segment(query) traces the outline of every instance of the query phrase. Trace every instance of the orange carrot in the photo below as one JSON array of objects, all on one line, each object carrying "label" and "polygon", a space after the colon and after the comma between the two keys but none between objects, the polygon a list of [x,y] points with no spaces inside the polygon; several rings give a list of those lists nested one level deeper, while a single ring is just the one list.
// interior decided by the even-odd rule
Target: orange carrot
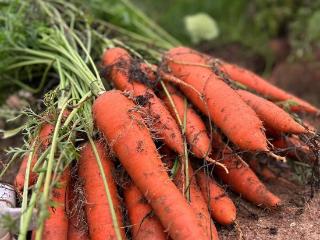
[{"label": "orange carrot", "polygon": [[230,76],[231,79],[240,83],[265,96],[274,100],[283,101],[292,100],[299,105],[292,107],[292,110],[301,110],[306,111],[311,113],[315,113],[319,111],[316,107],[305,101],[293,95],[288,93],[266,81],[266,80],[250,71],[235,65],[224,62],[221,62],[220,66],[222,71]]},{"label": "orange carrot", "polygon": [[215,180],[206,175],[205,171],[199,171],[196,175],[197,180],[203,195],[210,207],[210,212],[213,219],[219,223],[225,225],[231,224],[235,221],[236,217],[236,208],[232,200],[227,196],[225,192],[215,181]]},{"label": "orange carrot", "polygon": [[[189,203],[191,207],[195,212],[197,216],[198,224],[203,230],[206,234],[208,239],[214,240],[218,238],[218,233],[216,228],[211,218],[208,210],[208,206],[206,202],[198,185],[197,184],[195,176],[191,166],[189,165],[188,170],[189,168],[190,185],[186,186],[190,192],[189,196],[190,203]],[[180,164],[180,166],[174,179],[175,183],[182,193],[184,191],[184,186],[185,182],[183,173]],[[183,193],[187,196],[189,194]]]},{"label": "orange carrot", "polygon": [[204,113],[210,116],[213,122],[228,136],[230,140],[242,149],[256,151],[267,151],[267,143],[265,135],[262,129],[262,123],[253,110],[242,100],[238,94],[223,81],[218,78],[210,69],[199,65],[206,63],[206,59],[200,54],[188,48],[179,47],[170,50],[166,55],[166,63],[172,72],[173,75],[193,86],[196,90],[202,94],[202,98],[193,90],[184,86],[179,85],[185,95]]},{"label": "orange carrot", "polygon": [[[98,239],[116,239],[116,231],[113,222],[110,208],[97,161],[90,143],[85,143],[81,152],[79,166],[79,175],[84,181],[84,189],[87,202],[85,206],[89,230],[90,239],[100,240]],[[96,141],[95,143],[107,181],[111,196],[119,227],[123,226],[122,225],[121,207],[118,198],[117,190],[112,175],[112,168],[113,168],[111,160],[107,157],[102,143]],[[120,228],[123,239],[125,239],[125,234],[122,227]]]},{"label": "orange carrot", "polygon": [[206,239],[200,227],[196,225],[197,220],[195,214],[189,206],[187,202],[169,178],[163,165],[149,131],[142,118],[137,112],[135,104],[124,96],[120,91],[113,90],[105,93],[97,98],[93,105],[93,115],[97,126],[110,145],[111,148],[117,156],[125,169],[133,181],[148,201],[164,227],[173,239],[181,240],[196,239]]},{"label": "orange carrot", "polygon": [[131,184],[124,190],[124,196],[126,207],[128,211],[130,222],[132,226],[132,240],[159,240],[163,239],[163,240],[167,239],[167,234],[164,229],[159,220],[152,212],[152,208],[151,207],[144,198],[142,194],[137,187]]},{"label": "orange carrot", "polygon": [[[36,141],[33,156],[31,161],[31,165],[29,177],[29,185],[33,185],[35,182],[37,178],[37,173],[31,171],[37,161],[40,150],[44,150],[49,146],[52,132],[53,132],[54,126],[50,124],[44,124],[41,128],[38,137],[35,141]],[[23,190],[26,172],[28,160],[29,158],[29,154],[27,154],[23,159],[17,174],[15,178],[15,180],[14,184],[17,190],[17,191],[21,192]]]},{"label": "orange carrot", "polygon": [[240,96],[257,114],[260,119],[268,126],[278,131],[283,132],[300,134],[301,133],[306,133],[306,129],[294,120],[289,114],[279,107],[273,103],[265,99],[255,95],[247,91],[243,90],[237,90],[237,92]]},{"label": "orange carrot", "polygon": [[138,103],[143,106],[145,117],[152,117],[152,121],[149,125],[150,129],[155,129],[156,133],[161,137],[166,144],[179,154],[183,154],[183,142],[180,130],[174,119],[159,98],[154,93],[152,89],[148,88],[138,80],[143,81],[138,77],[145,78],[144,82],[148,81],[148,75],[144,74],[138,64],[134,64],[130,56],[126,50],[119,48],[113,48],[106,51],[103,56],[103,66],[109,69],[109,73],[106,77],[110,79],[115,85],[117,89],[124,91],[128,91],[132,92]]}]

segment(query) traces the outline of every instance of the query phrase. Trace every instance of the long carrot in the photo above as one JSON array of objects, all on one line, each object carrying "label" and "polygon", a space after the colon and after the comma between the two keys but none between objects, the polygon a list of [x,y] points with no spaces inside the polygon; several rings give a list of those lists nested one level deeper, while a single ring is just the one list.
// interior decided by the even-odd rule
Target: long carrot
[{"label": "long carrot", "polygon": [[[41,128],[37,139],[35,139],[36,143],[35,142],[35,147],[33,155],[31,162],[31,165],[29,179],[29,185],[33,185],[35,182],[37,178],[37,173],[31,171],[38,159],[38,156],[39,152],[40,152],[48,147],[50,143],[50,137],[53,131],[54,127],[53,125],[49,124],[44,124]],[[17,174],[15,178],[14,184],[17,190],[17,191],[21,192],[23,190],[26,172],[27,165],[29,157],[28,153],[23,159]]]},{"label": "long carrot", "polygon": [[152,117],[152,121],[148,124],[151,129],[155,129],[157,134],[161,137],[166,144],[178,153],[182,155],[183,153],[183,142],[180,130],[175,121],[159,98],[154,94],[153,90],[148,87],[139,81],[143,81],[144,80],[139,78],[145,78],[144,82],[149,83],[148,76],[142,72],[145,69],[140,70],[140,65],[134,64],[130,56],[126,50],[119,48],[111,48],[113,49],[106,50],[103,56],[103,66],[109,69],[107,76],[115,85],[117,89],[124,91],[128,91],[132,92],[142,106],[146,117]]},{"label": "long carrot", "polygon": [[301,110],[313,113],[319,112],[319,109],[307,102],[293,95],[288,93],[266,81],[266,80],[250,71],[240,67],[236,65],[231,64],[221,61],[220,67],[222,71],[229,75],[232,80],[239,82],[261,94],[274,100],[278,100],[283,101],[292,100],[299,105],[292,107],[292,110]]},{"label": "long carrot", "polygon": [[164,227],[173,239],[181,240],[196,239],[206,239],[200,227],[196,225],[196,216],[179,191],[169,178],[161,161],[155,145],[145,124],[143,119],[137,112],[135,104],[124,96],[120,91],[113,90],[100,95],[95,101],[93,105],[93,115],[97,126],[106,139],[124,167],[133,181],[148,201]]},{"label": "long carrot", "polygon": [[237,90],[237,92],[241,97],[257,114],[260,119],[268,126],[278,131],[283,132],[300,134],[301,133],[306,133],[307,130],[293,119],[289,114],[279,107],[273,103],[265,99],[255,95],[247,91],[243,90]]},{"label": "long carrot", "polygon": [[[201,227],[206,234],[208,239],[214,240],[218,238],[218,233],[216,228],[211,218],[208,210],[208,206],[196,181],[196,178],[193,171],[191,166],[188,167],[190,179],[190,185],[186,186],[190,194],[184,193],[189,199],[191,208],[195,211],[198,220],[197,224]],[[174,179],[175,183],[181,192],[184,192],[184,175],[180,166]]]},{"label": "long carrot", "polygon": [[227,196],[225,192],[215,181],[215,180],[206,175],[205,171],[199,171],[196,175],[197,180],[203,195],[210,207],[210,212],[213,219],[219,223],[225,225],[231,224],[235,221],[236,217],[236,208],[232,200]]},{"label": "long carrot", "polygon": [[201,97],[193,90],[184,86],[180,86],[185,95],[204,113],[210,116],[213,122],[228,136],[230,140],[242,149],[256,151],[267,151],[267,143],[265,135],[262,129],[262,123],[253,110],[242,100],[238,94],[223,81],[221,80],[209,69],[200,65],[206,63],[206,59],[200,54],[188,48],[180,47],[169,50],[165,57],[165,60],[173,75],[181,79],[192,86],[203,95]]},{"label": "long carrot", "polygon": [[132,240],[164,240],[168,238],[167,234],[161,223],[157,217],[153,215],[151,206],[147,202],[147,201],[137,187],[132,184],[125,188],[124,194],[125,204],[127,208],[132,230]]},{"label": "long carrot", "polygon": [[[84,180],[84,186],[85,196],[87,200],[87,204],[85,206],[89,230],[90,239],[116,239],[116,231],[114,226],[110,208],[100,172],[91,144],[87,142],[83,147],[80,155],[79,170],[79,176]],[[118,226],[122,226],[121,207],[118,198],[117,190],[112,175],[112,161],[107,157],[102,143],[99,142],[95,142],[96,147],[106,176],[109,189],[111,194],[113,206],[117,216]],[[125,234],[122,227],[121,232],[123,239],[125,239]]]}]

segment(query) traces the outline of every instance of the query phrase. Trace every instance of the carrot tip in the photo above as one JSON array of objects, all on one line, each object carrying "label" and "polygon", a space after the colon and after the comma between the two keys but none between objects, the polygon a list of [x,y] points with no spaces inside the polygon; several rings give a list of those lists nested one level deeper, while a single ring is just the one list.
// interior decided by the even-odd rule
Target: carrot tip
[{"label": "carrot tip", "polygon": [[288,162],[287,161],[286,157],[284,157],[277,155],[274,153],[270,151],[266,153],[268,154],[268,155],[278,161],[286,163],[284,162]]}]

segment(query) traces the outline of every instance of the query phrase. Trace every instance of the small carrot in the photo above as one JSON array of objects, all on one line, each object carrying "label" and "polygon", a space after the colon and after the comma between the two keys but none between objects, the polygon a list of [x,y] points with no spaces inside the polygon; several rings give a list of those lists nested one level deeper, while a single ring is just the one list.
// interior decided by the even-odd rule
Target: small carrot
[{"label": "small carrot", "polygon": [[[116,232],[113,221],[109,204],[96,158],[95,157],[92,147],[90,143],[86,143],[83,147],[81,151],[79,163],[79,176],[83,179],[85,195],[87,202],[85,208],[88,224],[90,238],[95,240],[104,239],[116,239]],[[103,144],[99,142],[95,142],[95,143],[107,181],[118,223],[118,226],[122,226],[121,207],[118,198],[117,189],[112,176],[112,162],[107,156],[104,150]],[[123,239],[125,239],[125,234],[122,227],[120,228]]]},{"label": "small carrot", "polygon": [[186,96],[205,114],[209,115],[213,122],[227,135],[230,140],[242,149],[256,151],[267,151],[267,143],[265,135],[262,129],[262,123],[253,110],[242,100],[238,94],[223,81],[221,80],[209,69],[200,65],[206,63],[206,59],[200,54],[190,49],[182,47],[178,47],[170,50],[165,56],[166,63],[174,76],[193,86],[197,91],[201,93],[201,97],[191,89],[184,86],[179,86]]},{"label": "small carrot", "polygon": [[149,125],[150,129],[155,129],[156,133],[160,136],[167,145],[181,155],[183,154],[183,140],[178,126],[173,118],[160,99],[155,94],[152,89],[148,88],[136,78],[144,76],[146,82],[148,82],[148,75],[142,73],[144,69],[141,70],[139,65],[134,68],[134,64],[130,56],[126,50],[119,48],[113,48],[105,51],[103,55],[103,66],[109,69],[107,77],[114,83],[117,89],[124,91],[131,91],[136,98],[139,104],[143,107],[145,116],[148,117],[152,116],[152,120]]},{"label": "small carrot", "polygon": [[196,175],[197,180],[201,190],[204,198],[210,207],[210,212],[213,219],[219,223],[225,225],[231,224],[235,221],[236,217],[236,208],[232,200],[227,196],[225,192],[215,181],[215,180],[206,175],[205,171],[199,171]]},{"label": "small carrot", "polygon": [[127,208],[132,230],[132,240],[164,240],[168,238],[167,234],[161,223],[157,217],[152,213],[152,208],[147,202],[147,201],[137,187],[132,184],[125,188],[124,194],[125,204]]},{"label": "small carrot", "polygon": [[301,134],[299,133],[306,133],[306,129],[294,120],[289,114],[279,107],[273,103],[265,99],[255,95],[247,91],[243,90],[237,90],[237,92],[240,96],[256,113],[261,120],[268,126],[276,130],[281,132]]},{"label": "small carrot", "polygon": [[206,239],[200,227],[196,225],[197,221],[196,216],[182,195],[170,179],[162,163],[149,131],[144,122],[143,118],[138,114],[135,104],[124,96],[120,91],[113,90],[100,95],[95,101],[93,105],[93,114],[96,125],[103,135],[127,172],[135,184],[148,201],[164,227],[173,239],[181,240],[198,239]]}]

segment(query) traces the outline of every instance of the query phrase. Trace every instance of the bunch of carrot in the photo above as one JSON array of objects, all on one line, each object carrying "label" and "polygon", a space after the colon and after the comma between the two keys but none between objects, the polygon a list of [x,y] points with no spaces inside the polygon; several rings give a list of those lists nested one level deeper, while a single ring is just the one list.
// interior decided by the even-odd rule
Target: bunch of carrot
[{"label": "bunch of carrot", "polygon": [[[107,80],[111,81],[116,89],[99,94],[92,105],[92,113],[96,129],[100,134],[96,141],[89,140],[80,147],[80,156],[76,165],[78,169],[77,173],[82,182],[85,199],[84,209],[89,232],[82,232],[75,224],[77,216],[67,217],[71,196],[76,193],[66,187],[73,185],[67,176],[69,168],[62,174],[61,183],[50,195],[56,205],[49,210],[49,217],[46,221],[43,238],[58,239],[124,239],[129,236],[133,239],[218,239],[218,232],[213,222],[225,225],[232,224],[236,219],[236,206],[218,182],[224,183],[247,200],[258,206],[273,209],[281,205],[281,199],[270,192],[240,155],[239,151],[262,153],[276,160],[286,160],[273,151],[289,144],[296,144],[300,136],[313,136],[314,132],[291,116],[291,111],[316,114],[319,110],[310,104],[272,85],[260,77],[244,69],[219,60],[185,47],[177,47],[166,52],[158,66],[132,58],[126,50],[121,48],[111,48],[106,50],[102,58],[103,71]],[[50,137],[53,125],[43,125],[35,142],[36,147],[31,164],[33,166],[38,153],[45,150],[50,144]],[[20,192],[23,188],[28,157],[26,155],[16,178],[16,187]],[[128,183],[123,186],[116,185],[123,180],[115,172],[115,164],[126,171]],[[281,108],[279,101],[292,101],[296,103],[289,112]],[[288,136],[270,142],[266,130],[278,136]],[[30,184],[34,183],[37,174],[31,171]],[[304,144],[304,151],[311,150]]]}]

